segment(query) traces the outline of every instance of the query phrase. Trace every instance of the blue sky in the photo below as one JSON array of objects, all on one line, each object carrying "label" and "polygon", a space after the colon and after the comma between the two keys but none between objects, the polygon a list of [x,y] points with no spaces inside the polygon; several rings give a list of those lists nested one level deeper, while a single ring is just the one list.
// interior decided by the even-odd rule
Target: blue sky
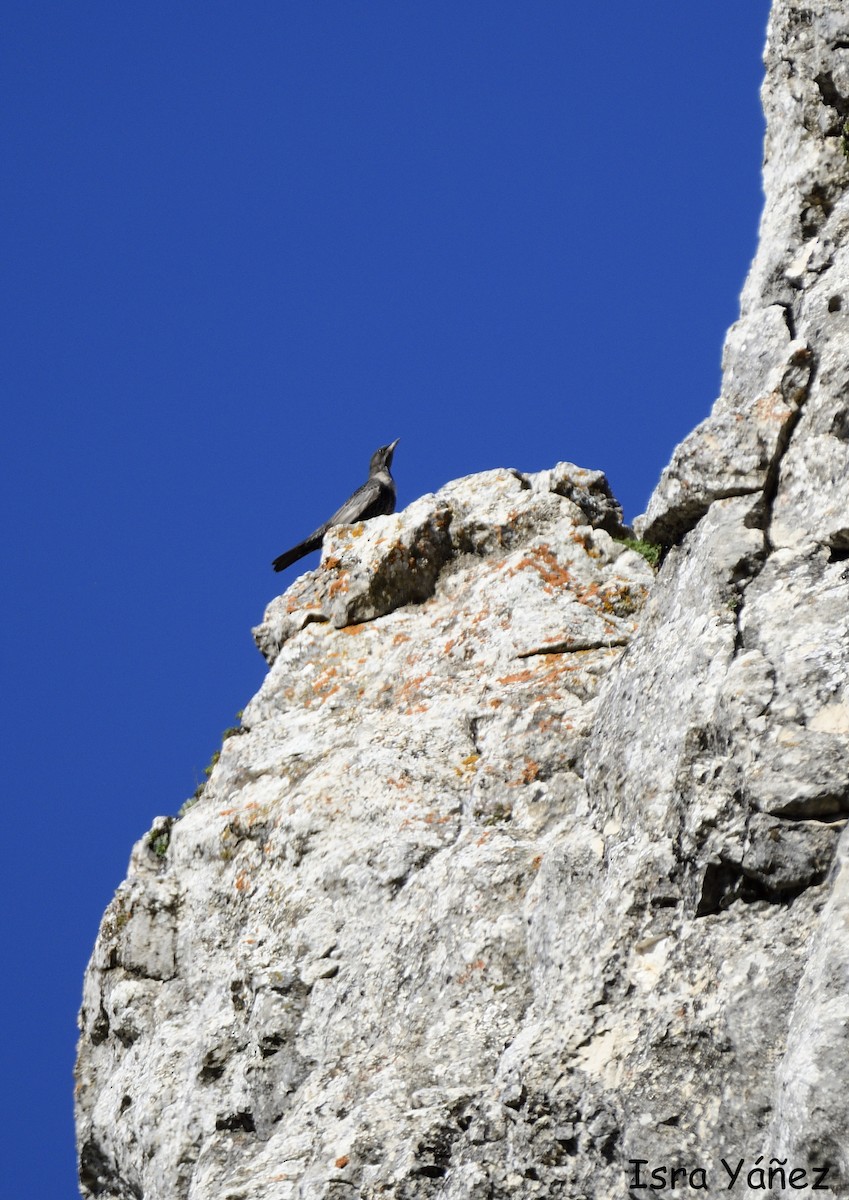
[{"label": "blue sky", "polygon": [[103,910],[124,874],[131,846],[158,814],[176,812],[265,671],[248,631],[282,583],[269,561],[320,523],[363,478],[372,449],[400,436],[395,466],[400,506],[458,476],[502,465],[535,471],[563,459],[606,471],[630,519],[640,512],[675,443],[707,412],[718,390],[721,343],[756,243],[763,125],[757,97],[768,0],[664,0],[576,4],[563,0],[350,0],[116,4],[7,0],[0,23],[4,260],[2,374],[5,399],[2,640],[7,856],[4,1122],[8,1195],[60,1199],[75,1197],[70,1082],[82,975]]}]

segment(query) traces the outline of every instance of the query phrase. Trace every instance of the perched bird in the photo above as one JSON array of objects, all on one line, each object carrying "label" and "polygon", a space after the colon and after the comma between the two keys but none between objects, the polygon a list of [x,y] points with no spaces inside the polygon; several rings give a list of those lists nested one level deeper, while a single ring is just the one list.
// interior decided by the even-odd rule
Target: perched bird
[{"label": "perched bird", "polygon": [[306,539],[275,559],[272,564],[275,571],[282,571],[312,551],[319,548],[327,531],[335,526],[363,521],[379,515],[387,515],[395,512],[396,488],[390,470],[394,451],[400,439],[396,439],[391,444],[378,448],[371,457],[368,480],[321,526]]}]

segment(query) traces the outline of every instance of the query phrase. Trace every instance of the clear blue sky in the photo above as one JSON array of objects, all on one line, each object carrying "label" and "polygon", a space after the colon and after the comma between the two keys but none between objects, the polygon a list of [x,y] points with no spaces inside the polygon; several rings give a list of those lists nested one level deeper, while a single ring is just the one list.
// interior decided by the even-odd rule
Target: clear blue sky
[{"label": "clear blue sky", "polygon": [[455,477],[501,465],[536,471],[563,459],[606,471],[630,518],[640,512],[675,443],[708,411],[718,389],[720,350],[757,237],[762,127],[758,96],[768,0],[670,0],[570,3],[566,0],[260,0],[243,3],[7,0],[0,20],[3,204],[3,746],[6,834],[4,1173],[8,1196],[68,1200],[76,1195],[72,1148],[71,1073],[81,981],[101,913],[124,874],[131,846],[158,814],[176,812],[265,670],[248,632],[280,585],[269,560],[312,529],[363,479],[371,450],[400,435],[395,464],[401,506]]}]

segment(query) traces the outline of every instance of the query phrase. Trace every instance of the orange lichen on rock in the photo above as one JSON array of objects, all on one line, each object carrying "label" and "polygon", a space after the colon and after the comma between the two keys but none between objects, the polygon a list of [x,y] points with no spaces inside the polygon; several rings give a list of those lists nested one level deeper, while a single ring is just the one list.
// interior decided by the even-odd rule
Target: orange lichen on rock
[{"label": "orange lichen on rock", "polygon": [[328,595],[332,598],[337,595],[348,590],[349,584],[349,573],[346,571],[340,574],[329,586],[328,591]]},{"label": "orange lichen on rock", "polygon": [[474,972],[485,970],[486,964],[484,959],[477,959],[472,962],[467,964],[466,968],[461,974],[457,976],[457,983],[463,985],[469,982],[473,976]]},{"label": "orange lichen on rock", "polygon": [[496,679],[498,683],[505,686],[515,683],[521,683],[530,681],[534,676],[535,672],[530,669],[529,669]]},{"label": "orange lichen on rock", "polygon": [[545,590],[552,592],[557,589],[572,585],[572,578],[569,571],[560,564],[554,552],[546,544],[527,549],[521,560],[510,569],[510,573],[514,574],[521,570],[529,568],[536,570],[542,580]]},{"label": "orange lichen on rock", "polygon": [[425,697],[421,694],[421,686],[426,679],[430,678],[431,672],[425,674],[411,677],[398,689],[397,696],[399,704],[406,703],[406,707],[402,710],[406,716],[427,711],[429,707]]},{"label": "orange lichen on rock", "polygon": [[401,829],[423,824],[430,827],[444,825],[450,822],[455,815],[451,813],[439,814],[431,810],[421,815],[408,817],[402,820],[399,825]]},{"label": "orange lichen on rock", "polygon": [[467,774],[473,774],[477,770],[477,766],[480,759],[480,754],[476,753],[472,753],[462,760],[459,767],[454,768],[455,772],[459,777]]},{"label": "orange lichen on rock", "polygon": [[[778,420],[779,424],[785,424],[792,412],[780,390],[775,390],[758,398],[754,406],[756,414],[759,420],[766,421]],[[741,419],[743,414],[737,414]]]},{"label": "orange lichen on rock", "polygon": [[319,700],[323,703],[331,696],[340,690],[341,684],[337,681],[338,669],[335,665],[329,665],[312,681],[311,688]]},{"label": "orange lichen on rock", "polygon": [[538,763],[530,759],[526,759],[525,766],[520,775],[520,782],[527,784],[535,781],[539,775],[540,767]]}]

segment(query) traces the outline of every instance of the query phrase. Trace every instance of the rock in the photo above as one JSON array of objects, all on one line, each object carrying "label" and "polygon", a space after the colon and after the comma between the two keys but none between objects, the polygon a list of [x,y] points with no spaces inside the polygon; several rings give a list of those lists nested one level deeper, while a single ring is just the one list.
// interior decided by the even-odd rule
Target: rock
[{"label": "rock", "polygon": [[849,1025],[849,998],[846,986],[849,962],[845,931],[849,910],[847,866],[848,843],[844,837],[840,843],[832,886],[822,914],[790,1017],[785,1053],[778,1072],[775,1113],[771,1130],[774,1152],[789,1161],[830,1165],[830,1195],[844,1195],[849,1166],[845,1136],[849,1114],[846,1080],[849,1075],[849,1047],[846,1030]]},{"label": "rock", "polygon": [[812,353],[806,341],[793,337],[788,327],[786,310],[780,305],[771,305],[742,318],[729,332],[723,358],[723,392],[710,415],[677,447],[644,516],[635,523],[637,533],[648,541],[668,546],[675,543],[705,514],[716,499],[763,492],[770,472],[775,469],[807,395],[812,369]]},{"label": "rock", "polygon": [[[635,1192],[634,1167],[703,1169],[708,1192],[730,1189],[723,1160],[740,1168],[736,1195],[785,1195],[827,1167],[825,1195],[849,1196],[846,882],[849,752],[849,521],[847,517],[849,168],[839,143],[849,107],[849,17],[837,0],[774,0],[763,97],[768,120],[762,238],[726,348],[722,392],[712,413],[677,449],[636,531],[666,549],[658,575],[634,548],[603,475],[567,463],[532,476],[505,469],[454,482],[395,516],[332,531],[320,564],[270,605],[255,637],[271,668],[198,800],[179,820],[159,819],[134,851],[128,878],[107,911],[84,984],[77,1096],[82,1194],[104,1200],[314,1200],[343,1194],[371,1198],[613,1197]],[[782,1160],[791,1183],[759,1173]]]},{"label": "rock", "polygon": [[[603,474],[562,462],[553,471],[527,477],[516,471],[493,471],[447,485],[435,496],[425,496],[400,514],[331,530],[325,540],[320,568],[301,577],[285,595],[272,602],[254,636],[261,651],[272,664],[284,643],[311,622],[328,622],[338,629],[373,620],[409,604],[421,604],[433,595],[441,571],[452,560],[464,555],[490,555],[528,545],[531,536],[576,540],[575,527],[587,526],[587,537],[601,542],[606,533],[623,534],[622,513]],[[574,632],[580,641],[617,636],[618,626],[605,618],[629,614],[639,602],[611,595],[599,608],[603,616],[593,622],[590,605],[576,610],[585,627]],[[545,574],[560,570],[542,541],[528,550],[537,563],[537,583],[552,590]],[[563,617],[548,613],[552,639],[563,629]],[[622,551],[607,538],[604,552],[614,556]],[[509,565],[506,578],[512,578],[517,572]]]},{"label": "rock", "polygon": [[[227,739],[200,801],[170,826],[163,858],[162,823],[140,843],[120,899],[123,924],[107,915],[87,980],[83,1040],[98,1039],[97,1061],[80,1059],[84,1186],[106,1194],[127,1178],[147,1193],[212,1196],[250,1186],[251,1195],[284,1195],[296,1186],[323,1194],[343,1179],[366,1193],[400,1179],[442,1180],[458,1136],[486,1150],[502,1084],[495,1076],[500,1056],[517,1031],[534,991],[527,936],[530,895],[546,855],[589,810],[582,778],[584,750],[599,690],[631,636],[655,576],[650,564],[606,531],[619,529],[621,513],[601,474],[563,465],[533,477],[500,470],[449,485],[396,516],[333,532],[320,565],[271,606],[256,638],[273,664],[264,685],[243,715],[245,734]],[[126,988],[138,975],[159,985],[144,995],[144,1016],[129,1018]],[[148,936],[150,963],[128,952]],[[472,1179],[496,1168],[469,1162]],[[159,966],[164,935],[174,957]],[[159,932],[161,912],[177,920]],[[97,1082],[109,1076],[109,1101]],[[133,1097],[122,1112],[116,1097]]]}]

